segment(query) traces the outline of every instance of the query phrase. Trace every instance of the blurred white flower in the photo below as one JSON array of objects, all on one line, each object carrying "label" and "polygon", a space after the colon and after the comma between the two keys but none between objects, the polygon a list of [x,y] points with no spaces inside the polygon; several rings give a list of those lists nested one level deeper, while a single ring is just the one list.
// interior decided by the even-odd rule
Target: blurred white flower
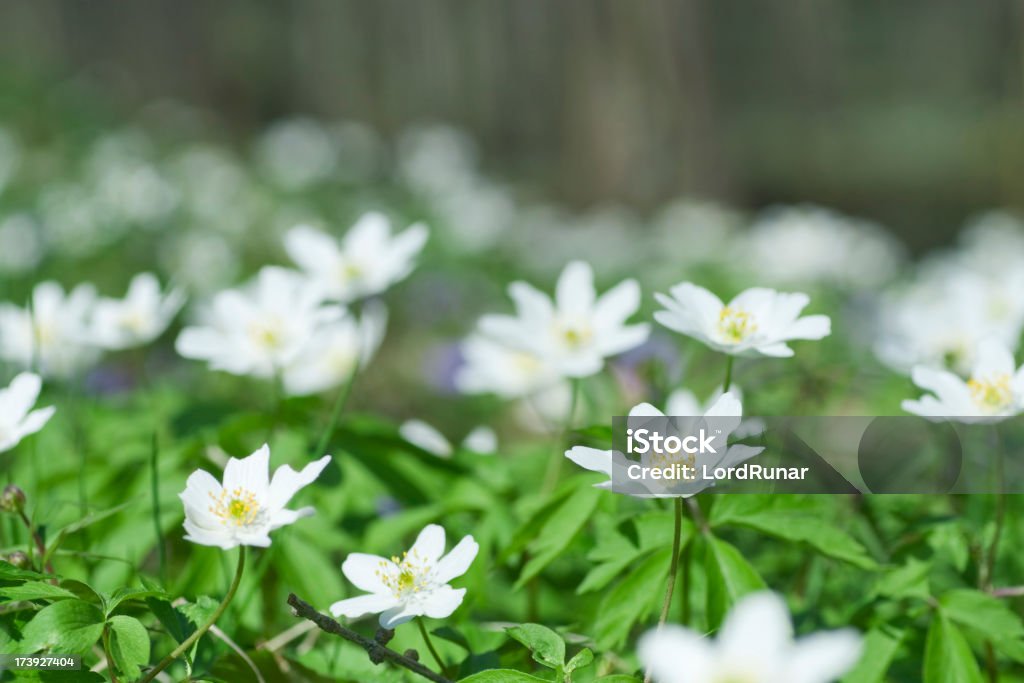
[{"label": "blurred white flower", "polygon": [[88,367],[98,359],[99,351],[90,341],[89,320],[95,300],[95,290],[90,284],[80,284],[66,294],[58,282],[46,281],[35,286],[29,307],[24,309],[9,303],[0,303],[0,357],[25,369],[35,370],[45,377],[66,378]]},{"label": "blurred white flower", "polygon": [[655,268],[672,272],[674,281],[681,265],[725,261],[731,251],[730,245],[742,221],[742,216],[737,212],[714,203],[682,198],[671,202],[661,209],[652,220],[653,239],[656,256],[662,253],[673,253],[673,259],[653,259]]},{"label": "blurred white flower", "polygon": [[41,226],[28,214],[19,213],[7,216],[0,220],[0,273],[15,275],[32,271],[40,262],[44,254]]},{"label": "blurred white flower", "polygon": [[[455,447],[441,432],[431,425],[421,420],[413,419],[404,422],[399,429],[400,435],[408,442],[432,454],[442,458],[449,458],[455,451]],[[481,454],[493,454],[497,448],[497,437],[493,430],[485,426],[478,426],[471,431],[462,442],[462,448]]]},{"label": "blurred white flower", "polygon": [[155,274],[141,273],[134,276],[124,299],[101,298],[96,302],[92,318],[92,338],[103,349],[114,350],[126,349],[149,343],[163,333],[184,303],[185,295],[179,288],[163,294]]},{"label": "blurred white flower", "polygon": [[560,374],[570,377],[584,377],[600,372],[605,359],[633,348],[645,342],[650,330],[647,324],[626,325],[626,320],[636,312],[640,304],[640,289],[636,280],[625,280],[598,298],[596,294],[591,266],[583,261],[573,261],[566,266],[559,278],[554,301],[541,291],[522,281],[511,283],[508,293],[516,305],[516,315],[487,315],[480,320],[479,328],[482,333],[510,348],[526,352],[553,366]]},{"label": "blurred white flower", "polygon": [[821,632],[795,640],[787,608],[782,598],[768,591],[743,596],[732,608],[714,640],[703,633],[672,625],[648,632],[638,642],[638,656],[656,683],[723,683],[730,681],[749,683],[830,683],[849,671],[859,659],[862,648],[862,637],[852,629]]},{"label": "blurred white flower", "polygon": [[240,545],[266,547],[271,544],[269,532],[313,514],[315,510],[311,507],[292,510],[285,507],[297,492],[314,481],[332,459],[327,455],[306,465],[299,473],[286,464],[277,469],[271,479],[269,471],[269,447],[264,445],[245,459],[230,458],[225,466],[222,483],[204,470],[197,470],[189,476],[185,489],[179,496],[184,504],[186,540],[199,544],[229,549]]},{"label": "blurred white flower", "polygon": [[397,146],[399,176],[416,191],[430,195],[440,195],[453,189],[473,184],[476,180],[478,155],[474,141],[462,131],[446,125],[412,126],[400,136]]},{"label": "blurred white flower", "polygon": [[932,263],[910,287],[887,295],[882,300],[879,311],[878,336],[874,348],[880,360],[894,369],[905,372],[918,365],[950,367],[963,375],[970,371],[977,346],[982,340],[990,338],[998,339],[1008,346],[1015,347],[1024,328],[1024,298],[1016,294],[1024,289],[1024,265],[1018,273],[1008,273],[1001,283],[981,274],[967,271],[960,265],[948,263],[941,266]]},{"label": "blurred white flower", "polygon": [[830,335],[831,325],[829,317],[824,315],[798,317],[809,302],[809,297],[802,293],[784,293],[765,288],[752,288],[740,293],[726,305],[716,296],[704,288],[685,282],[670,288],[671,297],[657,293],[655,298],[667,309],[655,312],[655,319],[667,328],[699,340],[715,350],[732,355],[788,357],[795,355],[786,342],[794,340],[818,340]]},{"label": "blurred white flower", "polygon": [[878,226],[870,222],[847,217],[823,208],[811,206],[771,208],[756,220],[745,239],[739,242],[739,258],[733,260],[750,271],[758,280],[774,285],[788,286],[827,283],[853,288],[872,288],[884,283],[895,275],[903,259],[903,251],[898,242]]},{"label": "blurred white flower", "polygon": [[409,551],[389,559],[373,555],[358,553],[350,554],[341,567],[347,579],[368,594],[336,602],[329,607],[334,616],[356,618],[369,614],[380,613],[379,622],[383,628],[392,629],[416,617],[445,618],[451,615],[462,602],[466,589],[453,589],[448,583],[466,572],[478,553],[479,547],[472,536],[466,536],[445,556],[445,532],[442,527],[432,524],[424,528]]},{"label": "blurred white flower", "polygon": [[55,407],[51,406],[44,408],[32,410],[38,398],[42,384],[41,378],[37,375],[25,372],[16,376],[7,388],[0,389],[0,453],[14,448],[24,438],[41,430],[55,412]]},{"label": "blurred white flower", "polygon": [[314,332],[302,353],[284,370],[283,383],[285,391],[290,395],[307,395],[320,393],[336,388],[349,380],[354,372],[363,367],[372,359],[383,339],[387,323],[387,309],[382,305],[366,305],[359,319],[349,315],[321,327]]},{"label": "blurred white flower", "polygon": [[904,400],[901,406],[908,412],[927,417],[968,418],[1004,418],[1024,413],[1024,366],[1017,368],[1011,351],[1000,341],[991,339],[980,342],[969,381],[965,381],[957,375],[949,371],[922,366],[914,367],[911,378],[918,387],[931,392],[916,400]]},{"label": "blurred white flower", "polygon": [[211,368],[234,374],[268,378],[281,373],[301,357],[314,335],[323,325],[341,319],[345,312],[339,307],[323,305],[321,290],[300,274],[283,268],[269,266],[261,269],[255,282],[243,289],[229,289],[215,295],[202,325],[186,327],[176,339],[177,352],[185,357],[209,362]]},{"label": "blurred white flower", "polygon": [[[669,416],[691,416],[704,415],[721,397],[725,393],[720,385],[713,393],[707,401],[701,402],[692,391],[685,389],[677,389],[668,396],[666,400],[665,414]],[[730,393],[742,404],[743,398],[742,390],[734,384],[730,388]]]},{"label": "blurred white flower", "polygon": [[455,381],[456,387],[463,393],[472,394],[491,393],[503,398],[517,398],[533,394],[559,381],[561,376],[552,365],[534,353],[509,347],[478,333],[474,333],[464,340],[460,348],[464,363],[456,370]]},{"label": "blurred white flower", "polygon": [[335,138],[319,123],[309,119],[293,119],[276,123],[269,127],[256,144],[255,157],[272,181],[286,190],[299,190],[328,179],[337,165],[338,153]]},{"label": "blurred white flower", "polygon": [[240,270],[240,262],[236,248],[222,235],[204,230],[189,230],[181,233],[176,231],[168,232],[159,255],[162,265],[173,274],[174,279],[185,284],[192,291],[206,293],[212,292],[234,281]]},{"label": "blurred white flower", "polygon": [[[721,453],[656,452],[652,449],[642,455],[639,464],[645,468],[670,469],[677,465],[693,468],[693,478],[669,482],[664,480],[658,488],[664,492],[651,493],[643,485],[630,492],[628,468],[637,463],[618,451],[576,446],[564,452],[566,457],[585,469],[609,475],[609,480],[598,483],[596,487],[625,493],[638,497],[690,497],[714,485],[714,481],[703,478],[703,466],[728,469],[760,453],[764,448],[732,443]],[[741,403],[731,392],[726,392],[700,413],[669,415],[669,417],[686,418],[682,424],[676,424],[679,434],[696,434],[695,425],[708,418],[723,442],[727,442],[730,435],[740,427],[743,408]],[[627,423],[634,426],[643,418],[663,418],[667,415],[648,403],[641,403],[630,410]]]},{"label": "blurred white flower", "polygon": [[414,267],[416,258],[426,242],[428,234],[427,226],[419,223],[392,237],[390,220],[381,213],[370,212],[363,215],[347,233],[340,244],[330,236],[307,226],[298,226],[285,235],[285,247],[292,260],[323,288],[327,296],[345,303],[380,293],[409,275]]}]

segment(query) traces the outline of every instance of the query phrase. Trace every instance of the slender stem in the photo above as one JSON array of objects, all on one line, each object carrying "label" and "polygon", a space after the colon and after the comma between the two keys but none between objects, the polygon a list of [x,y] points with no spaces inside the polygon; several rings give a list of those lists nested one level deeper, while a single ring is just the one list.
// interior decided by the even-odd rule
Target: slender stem
[{"label": "slender stem", "polygon": [[722,389],[723,393],[728,392],[731,387],[732,381],[733,366],[735,357],[732,355],[727,355],[726,364],[725,377]]},{"label": "slender stem", "polygon": [[566,416],[564,425],[554,452],[548,464],[541,491],[545,494],[550,493],[555,487],[558,481],[564,456],[562,450],[565,446],[572,429],[579,400],[581,380],[574,378],[571,382],[571,393],[570,404]]},{"label": "slender stem", "polygon": [[107,667],[110,672],[111,679],[111,683],[118,683],[118,680],[116,676],[114,663],[110,648],[110,632],[108,627],[104,626],[102,638],[103,648],[107,661]]},{"label": "slender stem", "polygon": [[159,673],[165,669],[184,653],[210,629],[225,611],[233,598],[239,586],[243,574],[245,563],[245,546],[240,546],[237,569],[233,580],[224,599],[206,622],[162,660],[141,679],[139,683],[148,683],[156,678]]},{"label": "slender stem", "polygon": [[1024,597],[1024,586],[1012,586],[1014,587],[993,588],[990,592],[994,597],[1001,598]]},{"label": "slender stem", "polygon": [[353,370],[349,378],[340,390],[335,400],[329,422],[318,441],[312,457],[319,457],[324,454],[345,407],[351,395],[358,373],[359,369],[357,365]]},{"label": "slender stem", "polygon": [[416,621],[423,639],[428,649],[435,660],[442,675],[447,675],[447,668],[443,660],[436,649],[422,619],[417,617]]},{"label": "slender stem", "polygon": [[[996,495],[995,526],[993,537],[979,574],[979,587],[983,590],[991,590],[997,561],[999,545],[1005,520],[1006,502],[1003,490],[1004,478],[1003,461],[999,446],[998,434],[993,426],[990,433],[990,451],[996,459],[996,473],[998,488]],[[985,639],[984,646],[987,673],[990,683],[998,683],[999,678],[998,667],[994,649],[991,640]]]},{"label": "slender stem", "polygon": [[[39,557],[39,561],[43,564],[42,569],[48,573],[53,574],[54,572],[52,564],[47,558],[47,554],[45,544],[42,538],[22,509],[18,512],[19,516],[29,533],[35,545]],[[56,585],[56,578],[50,581]]]},{"label": "slender stem", "polygon": [[160,518],[158,455],[159,450],[157,433],[154,431],[152,438],[150,458],[151,480],[152,515],[157,544],[160,581],[165,586],[167,580],[165,539],[163,533]]},{"label": "slender stem", "polygon": [[364,637],[357,633],[345,627],[333,619],[317,611],[310,605],[291,593],[286,601],[294,609],[296,616],[306,619],[312,622],[323,631],[338,636],[363,648],[374,663],[379,663],[385,660],[409,670],[435,683],[452,683],[450,680],[426,667],[414,659],[405,656],[377,642]]},{"label": "slender stem", "polygon": [[[683,510],[683,497],[675,497],[674,502],[674,527],[672,552],[669,571],[666,583],[666,588],[664,600],[658,622],[658,628],[662,627],[666,622],[671,605],[675,586],[677,579],[681,541],[681,534]],[[651,672],[647,671],[644,679],[645,683],[649,683],[651,679]]]}]

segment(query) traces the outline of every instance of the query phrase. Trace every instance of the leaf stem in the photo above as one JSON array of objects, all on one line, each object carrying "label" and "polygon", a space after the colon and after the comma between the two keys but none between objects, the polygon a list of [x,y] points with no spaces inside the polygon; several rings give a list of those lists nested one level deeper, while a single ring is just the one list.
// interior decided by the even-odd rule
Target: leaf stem
[{"label": "leaf stem", "polygon": [[158,465],[158,455],[159,449],[157,432],[155,430],[152,437],[150,458],[151,480],[152,515],[157,544],[160,580],[162,584],[166,585],[167,578],[166,565],[166,554],[165,541],[160,520],[159,476]]},{"label": "leaf stem", "polygon": [[225,597],[208,620],[202,625],[168,655],[163,659],[141,679],[139,683],[148,683],[156,678],[158,674],[169,666],[176,659],[184,653],[211,628],[227,608],[238,589],[245,566],[245,546],[240,546],[237,569],[233,580]]},{"label": "leaf stem", "polygon": [[[658,629],[666,623],[671,604],[677,578],[681,543],[681,536],[683,509],[683,497],[675,497],[674,502],[674,526],[672,552],[664,599],[658,622]],[[650,683],[651,677],[651,672],[647,671],[643,682]]]},{"label": "leaf stem", "polygon": [[108,625],[104,625],[102,640],[103,648],[107,661],[107,668],[109,669],[111,678],[111,683],[118,683],[118,680],[116,676],[114,660],[110,648],[110,633]]},{"label": "leaf stem", "polygon": [[553,491],[558,482],[564,455],[563,450],[571,432],[579,400],[581,380],[575,377],[571,382],[571,393],[570,404],[566,415],[565,422],[553,455],[548,464],[541,490],[545,495]]},{"label": "leaf stem", "polygon": [[725,377],[722,390],[723,393],[728,392],[731,387],[732,382],[733,366],[735,357],[731,354],[727,356],[726,362]]},{"label": "leaf stem", "polygon": [[417,618],[416,621],[423,639],[428,649],[435,660],[442,675],[447,675],[447,669],[445,663],[436,649],[426,628],[422,618]]}]

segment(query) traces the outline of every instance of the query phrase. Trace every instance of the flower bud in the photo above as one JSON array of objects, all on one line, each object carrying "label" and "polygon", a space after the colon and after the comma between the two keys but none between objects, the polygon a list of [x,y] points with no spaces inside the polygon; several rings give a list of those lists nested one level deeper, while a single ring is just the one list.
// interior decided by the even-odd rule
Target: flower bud
[{"label": "flower bud", "polygon": [[12,484],[5,487],[0,495],[0,510],[13,513],[21,512],[24,508],[26,501],[26,497],[23,491],[15,485]]},{"label": "flower bud", "polygon": [[6,556],[6,561],[18,568],[25,569],[31,568],[31,563],[27,554],[20,551],[15,551]]}]

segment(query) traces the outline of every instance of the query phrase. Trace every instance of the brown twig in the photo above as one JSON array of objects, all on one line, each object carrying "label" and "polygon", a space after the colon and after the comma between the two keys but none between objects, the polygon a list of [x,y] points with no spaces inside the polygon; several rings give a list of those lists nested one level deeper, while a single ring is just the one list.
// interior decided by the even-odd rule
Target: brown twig
[{"label": "brown twig", "polygon": [[287,602],[293,609],[296,616],[311,621],[319,628],[325,632],[339,636],[363,648],[367,653],[371,661],[377,664],[386,660],[403,667],[435,683],[454,683],[448,679],[436,673],[413,659],[388,648],[376,641],[367,638],[345,627],[333,619],[319,612],[309,604],[301,600],[294,594],[289,594]]}]

